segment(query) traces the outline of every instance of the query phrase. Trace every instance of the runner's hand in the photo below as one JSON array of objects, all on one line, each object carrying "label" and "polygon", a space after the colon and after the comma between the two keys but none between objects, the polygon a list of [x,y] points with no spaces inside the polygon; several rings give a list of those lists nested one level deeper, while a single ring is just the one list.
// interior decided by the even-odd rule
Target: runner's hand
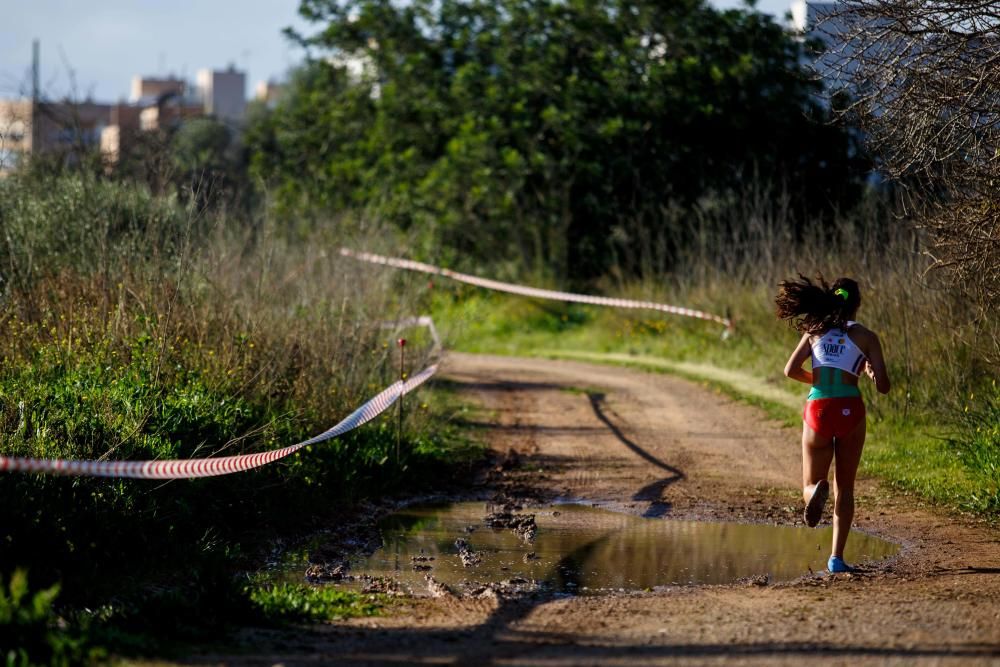
[{"label": "runner's hand", "polygon": [[876,381],[875,375],[872,367],[870,363],[866,359],[864,369],[865,374],[875,383]]}]

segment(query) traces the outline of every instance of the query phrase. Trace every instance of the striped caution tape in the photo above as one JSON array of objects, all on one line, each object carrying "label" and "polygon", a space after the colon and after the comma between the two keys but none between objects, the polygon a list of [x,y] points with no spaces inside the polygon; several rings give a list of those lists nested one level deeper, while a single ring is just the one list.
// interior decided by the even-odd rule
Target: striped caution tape
[{"label": "striped caution tape", "polygon": [[436,352],[442,350],[442,341],[433,320],[430,316],[420,316],[416,317],[408,317],[393,321],[383,322],[380,326],[384,329],[388,329],[401,330],[408,327],[419,326],[427,328],[433,343],[432,352]]},{"label": "striped caution tape", "polygon": [[437,371],[437,365],[433,365],[404,381],[397,381],[368,401],[331,429],[302,442],[279,449],[253,454],[197,459],[177,460],[107,461],[20,458],[0,456],[0,472],[10,471],[59,475],[151,479],[180,479],[219,476],[248,470],[268,464],[285,457],[307,446],[331,439],[363,425],[384,411],[402,396],[416,389]]},{"label": "striped caution tape", "polygon": [[415,261],[383,256],[341,248],[340,255],[367,262],[447,277],[458,281],[488,289],[537,298],[633,309],[647,309],[717,322],[728,329],[732,329],[732,322],[729,318],[688,308],[652,302],[579,294],[531,287],[482,278]]}]

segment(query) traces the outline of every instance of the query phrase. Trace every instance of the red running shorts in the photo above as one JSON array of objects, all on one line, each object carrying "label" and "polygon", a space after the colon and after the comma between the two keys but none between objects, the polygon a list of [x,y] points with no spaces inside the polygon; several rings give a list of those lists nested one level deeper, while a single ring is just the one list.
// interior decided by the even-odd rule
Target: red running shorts
[{"label": "red running shorts", "polygon": [[864,403],[861,397],[844,397],[842,398],[824,398],[810,400],[806,402],[803,415],[804,422],[818,434],[826,438],[842,438],[852,433],[859,423],[865,419],[866,413]]}]

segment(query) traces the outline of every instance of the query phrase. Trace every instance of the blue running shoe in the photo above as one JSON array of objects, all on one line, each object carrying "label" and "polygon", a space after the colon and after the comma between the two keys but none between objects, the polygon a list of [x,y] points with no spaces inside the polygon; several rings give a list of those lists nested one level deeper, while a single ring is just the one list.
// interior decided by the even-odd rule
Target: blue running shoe
[{"label": "blue running shoe", "polygon": [[835,556],[831,556],[828,561],[828,571],[831,573],[851,573],[856,571],[855,568],[848,565],[840,558]]}]

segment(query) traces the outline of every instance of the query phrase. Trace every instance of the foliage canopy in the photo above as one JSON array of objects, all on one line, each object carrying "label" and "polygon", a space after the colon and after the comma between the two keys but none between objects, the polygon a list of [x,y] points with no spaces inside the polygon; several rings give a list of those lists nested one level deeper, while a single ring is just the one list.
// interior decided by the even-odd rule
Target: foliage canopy
[{"label": "foliage canopy", "polygon": [[608,270],[617,248],[659,236],[673,249],[686,243],[683,224],[665,231],[668,207],[688,212],[707,196],[742,192],[753,179],[778,185],[802,216],[851,204],[859,195],[860,158],[847,133],[828,124],[814,84],[802,71],[803,46],[769,17],[749,9],[718,12],[699,0],[500,0],[417,0],[403,4],[384,0],[302,0],[299,13],[321,29],[312,35],[292,34],[312,53],[282,104],[254,124],[248,135],[255,172],[270,182],[280,204],[294,210],[303,204],[332,211],[371,206],[401,229],[414,231],[425,257],[448,262],[507,260],[562,277],[590,278]]}]

